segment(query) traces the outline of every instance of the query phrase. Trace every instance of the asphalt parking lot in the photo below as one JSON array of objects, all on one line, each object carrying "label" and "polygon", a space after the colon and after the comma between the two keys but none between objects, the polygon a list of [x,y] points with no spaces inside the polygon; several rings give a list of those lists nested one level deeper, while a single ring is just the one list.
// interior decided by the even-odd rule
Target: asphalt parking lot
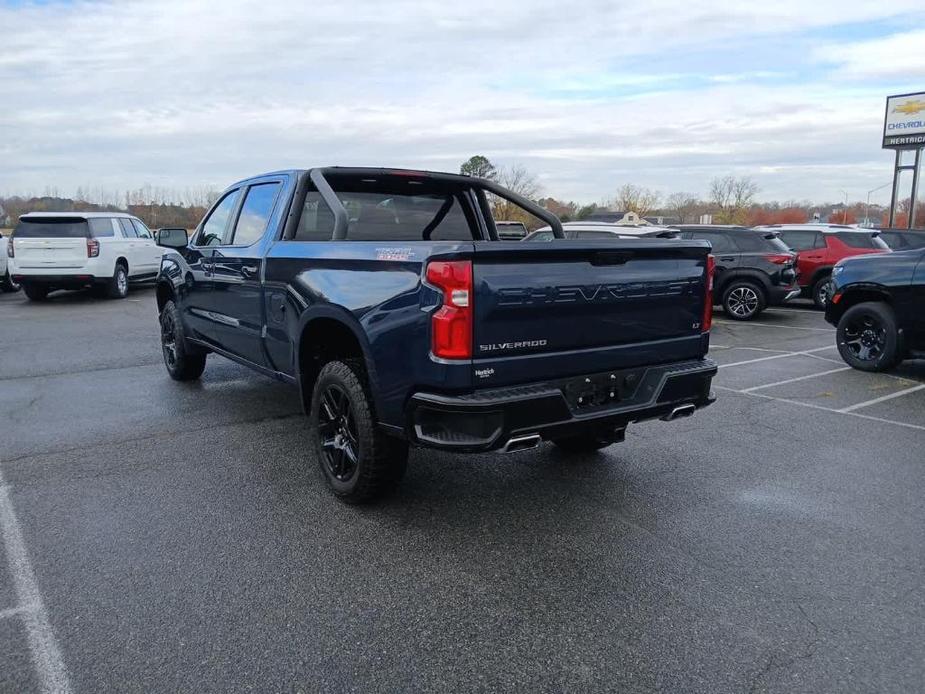
[{"label": "asphalt parking lot", "polygon": [[814,310],[769,310],[756,324],[731,323],[718,313],[712,355],[720,364],[716,405],[684,421],[644,423],[603,453],[567,460],[550,446],[519,454],[462,457],[415,450],[400,492],[379,506],[357,509],[336,503],[305,458],[306,430],[294,390],[213,356],[200,383],[178,384],[167,378],[160,360],[153,290],[139,290],[123,301],[100,301],[78,293],[57,295],[45,305],[29,304],[22,295],[0,295],[0,531],[0,691],[435,691],[920,692],[925,676],[921,639],[925,629],[925,504],[925,362],[908,362],[889,376],[854,372],[837,357],[833,331]]}]

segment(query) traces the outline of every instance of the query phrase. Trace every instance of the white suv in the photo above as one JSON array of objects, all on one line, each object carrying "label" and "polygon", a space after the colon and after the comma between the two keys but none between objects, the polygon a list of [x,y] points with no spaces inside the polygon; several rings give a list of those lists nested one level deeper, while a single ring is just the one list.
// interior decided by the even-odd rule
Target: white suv
[{"label": "white suv", "polygon": [[7,244],[10,281],[21,284],[29,300],[44,300],[48,293],[56,289],[77,289],[89,286],[98,288],[111,298],[122,298],[127,295],[129,283],[154,279],[159,269],[163,249],[156,245],[151,231],[137,218],[124,213],[94,212],[36,213],[22,215]]}]

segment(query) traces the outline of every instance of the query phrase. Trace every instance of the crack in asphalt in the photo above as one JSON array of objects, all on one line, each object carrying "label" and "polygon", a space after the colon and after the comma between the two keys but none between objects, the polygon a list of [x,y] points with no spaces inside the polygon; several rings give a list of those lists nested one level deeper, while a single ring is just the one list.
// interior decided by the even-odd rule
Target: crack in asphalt
[{"label": "crack in asphalt", "polygon": [[820,628],[809,616],[801,603],[794,603],[805,621],[812,627],[813,633],[802,652],[787,656],[783,654],[778,650],[772,651],[765,665],[751,677],[747,690],[750,694],[754,694],[759,691],[764,679],[773,671],[785,670],[799,661],[812,658],[822,640]]}]

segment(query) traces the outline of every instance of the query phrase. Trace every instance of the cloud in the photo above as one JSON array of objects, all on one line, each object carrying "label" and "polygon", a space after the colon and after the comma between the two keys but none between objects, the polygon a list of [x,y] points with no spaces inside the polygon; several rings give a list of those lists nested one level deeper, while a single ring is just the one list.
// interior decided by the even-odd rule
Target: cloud
[{"label": "cloud", "polygon": [[919,79],[918,86],[925,88],[921,81],[925,76],[925,28],[864,41],[839,43],[820,47],[814,53],[817,60],[837,66],[835,77],[857,79],[882,78],[899,79],[907,82]]},{"label": "cloud", "polygon": [[[627,181],[662,189],[705,190],[710,177],[731,171],[756,175],[766,197],[822,197],[844,186],[869,189],[879,161],[888,172],[888,158],[878,149],[884,92],[876,73],[857,73],[862,48],[879,57],[876,42],[840,43],[833,17],[842,25],[916,16],[920,2],[784,2],[729,7],[719,0],[697,4],[660,0],[645,4],[579,0],[565,7],[560,2],[472,1],[313,2],[293,5],[227,0],[221,4],[168,0],[157,2],[82,2],[0,7],[0,25],[8,28],[0,58],[0,79],[5,107],[0,112],[0,192],[95,184],[109,187],[218,185],[264,170],[327,164],[416,166],[454,170],[470,154],[481,153],[501,163],[523,163],[540,176],[549,195],[597,200]],[[857,74],[850,84],[829,78],[826,69]],[[794,52],[806,54],[810,76],[793,59]]]}]

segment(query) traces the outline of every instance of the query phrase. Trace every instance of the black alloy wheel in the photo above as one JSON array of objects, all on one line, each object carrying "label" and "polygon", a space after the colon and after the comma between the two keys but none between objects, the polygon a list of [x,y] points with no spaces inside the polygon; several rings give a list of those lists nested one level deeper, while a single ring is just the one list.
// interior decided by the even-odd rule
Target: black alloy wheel
[{"label": "black alloy wheel", "polygon": [[903,351],[901,338],[892,309],[887,304],[876,302],[865,302],[849,308],[839,322],[837,333],[837,347],[841,356],[848,365],[863,371],[884,371],[894,366],[901,360]]},{"label": "black alloy wheel", "polygon": [[857,360],[864,362],[874,362],[881,357],[886,347],[886,329],[878,319],[873,314],[863,314],[854,318],[846,323],[844,335],[844,343],[846,347]]},{"label": "black alloy wheel", "polygon": [[357,473],[360,450],[357,422],[349,395],[339,384],[332,383],[327,385],[321,396],[318,426],[324,464],[332,477],[340,482],[349,482]]}]

